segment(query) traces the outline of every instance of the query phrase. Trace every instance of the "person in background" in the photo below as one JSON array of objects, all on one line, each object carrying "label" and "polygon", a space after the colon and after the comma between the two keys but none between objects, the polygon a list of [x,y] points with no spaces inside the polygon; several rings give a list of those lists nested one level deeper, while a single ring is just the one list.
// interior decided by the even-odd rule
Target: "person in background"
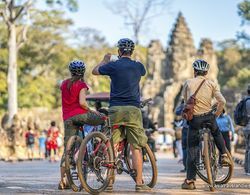
[{"label": "person in background", "polygon": [[153,123],[153,122],[149,117],[148,111],[142,110],[143,126],[143,127],[145,130],[146,134],[148,138],[148,141],[147,142],[151,149],[155,157],[156,147],[156,142],[152,135],[153,135],[154,132],[158,130],[157,129],[155,125],[155,123]]},{"label": "person in background", "polygon": [[247,125],[243,128],[245,139],[245,161],[244,166],[245,172],[247,176],[250,176],[250,85],[249,83],[247,91],[246,104],[246,108],[248,119]]},{"label": "person in background", "polygon": [[25,135],[27,150],[27,155],[29,160],[33,160],[34,154],[34,149],[35,139],[35,135],[32,129],[30,128],[32,127],[28,127],[28,131]]},{"label": "person in background", "polygon": [[64,145],[63,140],[63,136],[60,130],[58,136],[56,139],[58,149],[57,153],[57,157],[61,156],[63,152],[64,148],[63,147]]},{"label": "person in background", "polygon": [[45,143],[46,141],[46,133],[43,129],[42,133],[41,131],[38,139],[39,143],[39,153],[40,159],[45,159],[46,147]]},{"label": "person in background", "polygon": [[[219,117],[216,118],[216,121],[224,139],[227,150],[231,153],[231,141],[233,141],[234,136],[234,132],[235,132],[231,117],[225,112],[225,109],[223,109],[223,110]],[[231,135],[230,133],[231,131]]]},{"label": "person in background", "polygon": [[[186,120],[185,119],[181,119],[183,120],[182,129],[181,143],[182,145],[183,161],[183,163],[184,169],[179,172],[186,172],[187,166],[186,168],[187,164],[186,166],[187,158],[187,139],[188,129],[189,127]],[[177,116],[181,116],[182,114],[182,112],[184,108],[184,100],[182,100],[180,105],[176,108],[175,113]]]},{"label": "person in background", "polygon": [[[57,122],[53,121],[52,120],[50,128],[48,129],[47,138],[48,136],[49,153],[49,157],[50,157],[49,161],[51,162],[56,161],[57,157],[58,156],[56,156],[58,152],[56,151],[58,150],[57,139],[59,135],[59,130],[57,126],[56,127],[56,123]],[[52,156],[52,152],[53,150],[53,154]]]},{"label": "person in background", "polygon": [[183,159],[182,142],[182,131],[184,120],[183,122],[182,116],[178,115],[177,116],[176,114],[175,119],[173,123],[175,132],[175,140],[176,148],[178,153],[177,157],[179,157],[179,161],[180,163]]}]

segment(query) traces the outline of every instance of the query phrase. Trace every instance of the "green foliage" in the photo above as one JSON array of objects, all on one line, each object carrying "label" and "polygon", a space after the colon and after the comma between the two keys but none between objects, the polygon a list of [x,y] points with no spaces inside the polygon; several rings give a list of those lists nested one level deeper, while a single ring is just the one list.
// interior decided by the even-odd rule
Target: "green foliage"
[{"label": "green foliage", "polygon": [[8,52],[6,48],[7,46],[7,38],[6,27],[2,24],[0,23],[0,60],[0,113],[1,111],[1,110],[6,109],[7,105],[7,68]]},{"label": "green foliage", "polygon": [[[242,20],[242,25],[244,25],[249,26],[250,24],[250,2],[249,0],[246,0],[242,1],[242,2],[238,4],[238,13]],[[238,33],[238,38],[243,40],[243,42],[244,40],[246,45],[250,45],[250,35],[243,30],[243,31]]]},{"label": "green foliage", "polygon": [[46,3],[51,6],[56,5],[62,6],[66,6],[70,11],[77,11],[78,9],[78,4],[77,0],[46,0]]},{"label": "green foliage", "polygon": [[[18,61],[18,104],[20,108],[30,108],[37,107],[56,108],[61,106],[61,96],[58,82],[69,77],[68,64],[72,59],[82,59],[87,65],[85,80],[90,87],[90,93],[109,91],[110,87],[110,81],[108,77],[100,76],[98,77],[91,74],[92,68],[101,61],[106,53],[117,54],[117,48],[108,46],[105,39],[98,30],[87,28],[78,29],[72,33],[71,31],[73,23],[70,19],[66,18],[64,12],[56,10],[44,11],[33,9],[31,13],[31,24],[28,33],[28,39],[24,46],[19,50]],[[0,23],[0,108],[0,112],[6,111],[7,103],[7,70],[8,66],[7,33],[6,25]],[[145,47],[136,46],[136,51],[133,57],[145,64],[147,51]],[[21,26],[17,25],[17,32],[20,32]]]},{"label": "green foliage", "polygon": [[228,86],[232,88],[241,89],[246,89],[246,87],[250,80],[250,67],[246,68],[244,68],[239,70],[236,76],[232,77],[228,82]]},{"label": "green foliage", "polygon": [[250,19],[250,1],[248,0],[244,0],[244,1],[238,4],[238,12],[239,16],[241,16],[243,24],[248,23],[249,25]]},{"label": "green foliage", "polygon": [[240,89],[244,90],[250,79],[249,75],[250,65],[250,50],[239,46],[235,40],[227,40],[219,44],[220,49],[217,53],[219,69],[219,82],[223,87]]},{"label": "green foliage", "polygon": [[25,108],[39,107],[43,107],[52,108],[57,100],[54,95],[55,95],[55,88],[54,90],[55,85],[54,81],[44,77],[38,77],[34,78],[30,76],[31,77],[26,76],[23,82],[24,83],[19,85],[18,93],[19,101],[19,106],[20,108],[27,107]]}]

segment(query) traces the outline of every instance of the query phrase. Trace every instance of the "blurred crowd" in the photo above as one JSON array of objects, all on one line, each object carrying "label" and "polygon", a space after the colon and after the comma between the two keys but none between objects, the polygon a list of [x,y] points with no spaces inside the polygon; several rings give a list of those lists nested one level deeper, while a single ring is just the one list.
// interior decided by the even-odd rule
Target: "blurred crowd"
[{"label": "blurred crowd", "polygon": [[[39,132],[35,132],[33,129],[28,127],[28,129],[24,136],[27,148],[27,157],[30,161],[31,160],[38,157],[40,159],[47,159],[51,162],[54,162],[59,160],[62,153],[63,148],[63,136],[60,132],[59,128],[57,126],[55,121],[52,121],[49,128],[43,130]],[[34,154],[38,152],[38,156]]]}]

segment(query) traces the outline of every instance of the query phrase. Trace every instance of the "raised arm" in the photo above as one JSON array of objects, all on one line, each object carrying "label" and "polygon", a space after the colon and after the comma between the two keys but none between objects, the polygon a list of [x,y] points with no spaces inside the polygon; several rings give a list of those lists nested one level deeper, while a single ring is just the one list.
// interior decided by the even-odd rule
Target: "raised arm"
[{"label": "raised arm", "polygon": [[111,55],[109,52],[108,54],[106,54],[101,62],[97,65],[96,65],[92,71],[92,74],[95,75],[100,75],[99,68],[100,67],[108,63],[109,61],[110,63],[110,59]]}]

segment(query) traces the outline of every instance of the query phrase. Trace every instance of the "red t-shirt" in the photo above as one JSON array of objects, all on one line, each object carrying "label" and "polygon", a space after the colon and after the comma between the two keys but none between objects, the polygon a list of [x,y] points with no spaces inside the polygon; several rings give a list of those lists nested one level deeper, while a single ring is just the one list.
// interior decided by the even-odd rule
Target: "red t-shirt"
[{"label": "red t-shirt", "polygon": [[67,88],[68,82],[70,82],[69,78],[68,80],[64,80],[61,86],[62,104],[63,120],[67,120],[67,119],[76,115],[83,114],[88,112],[88,110],[84,109],[80,106],[79,100],[79,96],[81,89],[86,88],[87,90],[89,89],[86,83],[82,81],[79,80],[73,83],[70,89]]},{"label": "red t-shirt", "polygon": [[50,127],[49,131],[48,129],[48,135],[47,133],[48,138],[47,145],[47,149],[56,149],[58,148],[57,139],[58,135],[59,137],[59,129],[56,127]]}]

